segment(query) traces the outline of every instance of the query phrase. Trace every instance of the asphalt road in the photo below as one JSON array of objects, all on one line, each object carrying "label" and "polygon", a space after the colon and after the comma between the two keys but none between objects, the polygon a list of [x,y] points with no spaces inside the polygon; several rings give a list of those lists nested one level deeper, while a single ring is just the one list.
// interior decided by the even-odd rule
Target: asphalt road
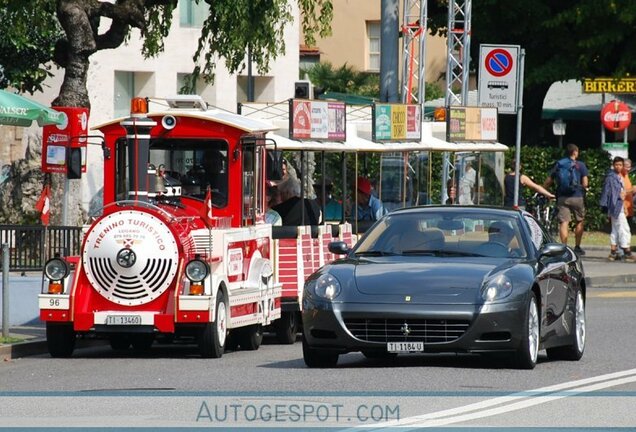
[{"label": "asphalt road", "polygon": [[220,360],[200,359],[195,345],[155,345],[150,352],[115,353],[107,346],[79,349],[71,359],[52,359],[46,355],[16,359],[0,363],[0,416],[3,427],[29,426],[198,427],[202,426],[292,428],[328,426],[340,429],[357,426],[378,427],[397,425],[418,428],[426,426],[484,427],[636,427],[636,368],[635,355],[636,289],[593,289],[588,294],[587,317],[587,349],[580,362],[549,362],[543,353],[534,371],[508,369],[507,364],[471,355],[410,355],[391,361],[371,361],[358,354],[344,355],[335,369],[311,370],[304,366],[300,342],[290,346],[275,345],[268,338],[257,352],[228,352]]}]

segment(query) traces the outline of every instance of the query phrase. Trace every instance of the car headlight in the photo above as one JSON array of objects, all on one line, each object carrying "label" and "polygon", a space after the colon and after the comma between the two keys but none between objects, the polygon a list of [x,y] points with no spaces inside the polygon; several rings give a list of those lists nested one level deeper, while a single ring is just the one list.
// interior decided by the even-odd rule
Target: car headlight
[{"label": "car headlight", "polygon": [[341,291],[341,287],[339,281],[333,276],[329,274],[323,274],[315,280],[310,282],[310,288],[316,296],[329,300],[332,300],[338,296]]},{"label": "car headlight", "polygon": [[185,270],[186,277],[193,282],[200,282],[204,280],[207,276],[209,272],[207,264],[199,259],[194,259],[187,264]]},{"label": "car headlight", "polygon": [[46,262],[44,269],[45,276],[52,281],[60,281],[69,275],[69,267],[67,263],[63,259],[59,258],[52,258]]},{"label": "car headlight", "polygon": [[494,277],[490,279],[485,282],[482,288],[481,294],[483,299],[488,302],[505,298],[511,294],[513,286],[511,280],[505,275],[501,274]]}]

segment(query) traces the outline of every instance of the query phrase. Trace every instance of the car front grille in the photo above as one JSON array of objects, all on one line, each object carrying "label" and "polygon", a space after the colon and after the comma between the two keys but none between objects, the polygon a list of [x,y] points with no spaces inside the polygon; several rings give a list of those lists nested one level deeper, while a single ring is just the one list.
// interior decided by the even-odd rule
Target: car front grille
[{"label": "car front grille", "polygon": [[344,322],[346,327],[353,336],[361,340],[372,342],[422,341],[427,344],[444,343],[455,341],[464,334],[470,325],[470,321],[460,320],[428,319],[415,319],[345,318]]}]

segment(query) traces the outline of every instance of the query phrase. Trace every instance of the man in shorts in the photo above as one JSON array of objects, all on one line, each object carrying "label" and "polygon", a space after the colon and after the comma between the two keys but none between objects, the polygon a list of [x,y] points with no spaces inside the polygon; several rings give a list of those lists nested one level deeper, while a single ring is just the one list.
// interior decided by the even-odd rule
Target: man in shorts
[{"label": "man in shorts", "polygon": [[[580,246],[584,230],[585,207],[584,200],[584,195],[588,188],[589,181],[588,180],[589,171],[585,164],[577,159],[579,155],[579,148],[574,144],[568,144],[566,150],[567,156],[555,163],[544,183],[544,188],[550,188],[552,185],[557,184],[557,203],[558,213],[557,218],[559,222],[559,233],[561,242],[567,245],[569,230],[569,224],[573,217],[575,222],[575,246],[574,251],[579,255],[586,255]],[[577,186],[566,192],[560,192],[561,187],[558,184],[558,176],[559,166],[567,162],[573,164],[574,175],[576,178]]]}]

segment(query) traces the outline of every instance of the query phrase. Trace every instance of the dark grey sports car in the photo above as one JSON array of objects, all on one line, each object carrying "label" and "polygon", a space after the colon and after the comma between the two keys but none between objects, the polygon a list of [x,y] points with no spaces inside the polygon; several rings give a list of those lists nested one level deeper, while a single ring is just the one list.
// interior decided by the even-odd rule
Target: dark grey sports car
[{"label": "dark grey sports car", "polygon": [[517,367],[531,369],[536,365],[539,350],[546,349],[549,359],[577,360],[582,357],[585,345],[585,281],[581,262],[572,249],[553,240],[529,213],[519,211],[475,206],[427,206],[394,211],[373,225],[351,251],[344,243],[334,242],[329,245],[331,252],[347,256],[321,268],[305,284],[303,302],[303,356],[308,367],[331,367],[337,364],[339,354],[358,351],[370,358],[406,353],[459,352],[482,353],[498,352],[509,353]]}]

